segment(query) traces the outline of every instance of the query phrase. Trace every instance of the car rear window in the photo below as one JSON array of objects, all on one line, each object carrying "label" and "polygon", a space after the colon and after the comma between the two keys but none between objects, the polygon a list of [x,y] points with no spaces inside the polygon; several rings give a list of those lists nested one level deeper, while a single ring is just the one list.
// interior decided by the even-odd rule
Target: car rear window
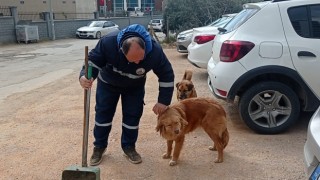
[{"label": "car rear window", "polygon": [[225,25],[224,29],[228,30],[225,32],[230,32],[236,29],[240,26],[245,22],[257,12],[260,10],[258,9],[253,9],[249,8],[251,9],[244,9],[239,13],[230,21]]},{"label": "car rear window", "polygon": [[160,23],[160,20],[152,20],[152,23]]}]

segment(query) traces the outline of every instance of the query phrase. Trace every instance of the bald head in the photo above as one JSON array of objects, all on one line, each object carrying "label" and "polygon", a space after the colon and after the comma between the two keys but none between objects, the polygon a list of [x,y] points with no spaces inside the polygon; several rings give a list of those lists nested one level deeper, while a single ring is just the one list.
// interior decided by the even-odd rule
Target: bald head
[{"label": "bald head", "polygon": [[144,59],[145,55],[145,44],[143,40],[141,38],[137,37],[131,37],[125,40],[124,41],[122,45],[122,51],[126,57],[129,62],[132,62],[138,64]]}]

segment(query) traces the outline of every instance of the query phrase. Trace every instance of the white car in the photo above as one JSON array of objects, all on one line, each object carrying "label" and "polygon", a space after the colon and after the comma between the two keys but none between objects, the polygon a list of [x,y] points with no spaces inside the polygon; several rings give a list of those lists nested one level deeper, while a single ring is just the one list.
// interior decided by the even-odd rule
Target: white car
[{"label": "white car", "polygon": [[[176,43],[177,51],[181,53],[188,53],[188,51],[187,49],[191,42],[193,34],[193,29],[189,29],[181,32],[177,35],[177,39]],[[220,18],[216,20],[208,25],[202,27],[211,26],[215,26],[216,24],[220,25],[219,24],[227,19],[229,19],[230,14],[225,14],[227,15],[224,15]]]},{"label": "white car", "polygon": [[212,49],[212,56],[209,61],[207,70],[209,75],[208,84],[214,95],[229,102],[238,102],[240,115],[243,121],[253,130],[258,133],[267,134],[275,134],[285,131],[299,119],[300,111],[315,111],[320,104],[320,83],[319,79],[320,59],[320,0],[297,0],[291,1],[275,0],[256,3],[250,3],[243,5],[244,9],[236,16],[224,27],[219,29],[220,33],[215,37],[215,41]]},{"label": "white car", "polygon": [[304,146],[304,159],[305,169],[308,179],[313,180],[319,180],[320,178],[320,107],[319,107],[312,117],[309,123],[307,136],[307,140]]},{"label": "white car", "polygon": [[94,38],[99,39],[103,36],[111,32],[115,31],[119,31],[119,26],[113,22],[111,21],[91,21],[88,25],[80,28],[76,30],[76,36],[79,38]]},{"label": "white car", "polygon": [[219,22],[214,24],[213,26],[207,26],[195,28],[193,28],[193,32],[192,36],[191,41],[187,48],[188,54],[188,61],[195,66],[201,68],[207,68],[208,60],[210,59],[213,42],[215,36],[218,32],[218,27],[222,27],[226,25],[236,14],[227,14],[223,15]]},{"label": "white car", "polygon": [[151,28],[152,25],[153,30],[156,31],[161,31],[159,32],[163,31],[163,19],[154,19],[150,20],[150,21],[148,25],[148,30],[152,29]]}]

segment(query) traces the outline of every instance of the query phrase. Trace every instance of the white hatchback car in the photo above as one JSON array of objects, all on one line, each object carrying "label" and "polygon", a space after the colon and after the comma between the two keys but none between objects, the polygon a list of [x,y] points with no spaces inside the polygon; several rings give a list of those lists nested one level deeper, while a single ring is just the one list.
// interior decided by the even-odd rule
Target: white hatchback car
[{"label": "white hatchback car", "polygon": [[94,38],[99,39],[103,36],[111,32],[120,30],[119,29],[119,26],[113,22],[111,21],[91,21],[88,25],[77,29],[76,34],[77,37],[80,38]]},{"label": "white hatchback car", "polygon": [[222,27],[226,25],[236,14],[226,14],[224,15],[223,15],[219,22],[216,23],[212,26],[207,26],[195,28],[193,28],[193,32],[191,40],[191,43],[189,44],[187,49],[188,53],[188,57],[187,57],[190,63],[197,67],[202,68],[207,68],[208,61],[211,55],[212,44],[216,34],[218,33],[218,27]]},{"label": "white hatchback car", "polygon": [[152,25],[153,30],[156,31],[162,32],[163,30],[163,19],[154,19],[150,20],[150,21],[148,25],[148,29],[149,31]]},{"label": "white hatchback car", "polygon": [[212,56],[208,63],[208,84],[213,94],[230,102],[238,100],[239,109],[241,117],[248,126],[253,130],[259,133],[268,134],[273,134],[285,131],[299,119],[300,111],[315,111],[320,104],[320,82],[319,78],[320,62],[320,0],[293,0],[289,1],[281,0],[275,0],[256,3],[251,3],[243,5],[244,9],[227,24],[224,28],[220,28],[220,33],[216,36],[212,51]]}]

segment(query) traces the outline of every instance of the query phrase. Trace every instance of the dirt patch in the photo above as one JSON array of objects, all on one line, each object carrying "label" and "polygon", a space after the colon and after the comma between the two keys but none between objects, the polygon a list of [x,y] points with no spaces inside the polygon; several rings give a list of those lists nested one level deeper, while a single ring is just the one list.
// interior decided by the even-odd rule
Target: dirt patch
[{"label": "dirt patch", "polygon": [[[121,105],[117,110],[109,140],[109,147],[100,166],[102,180],[113,179],[119,180],[128,179],[173,179],[177,180],[194,179],[272,179],[306,179],[303,163],[303,147],[306,137],[307,121],[302,121],[286,133],[272,136],[255,134],[245,126],[238,116],[237,106],[220,101],[228,112],[228,126],[230,134],[230,141],[225,151],[225,161],[219,164],[213,163],[218,153],[208,150],[208,146],[212,144],[210,139],[200,128],[186,136],[186,141],[181,153],[179,164],[173,168],[168,165],[169,160],[165,160],[160,157],[165,151],[166,143],[155,130],[156,117],[151,110],[157,99],[158,84],[156,76],[150,72],[147,81],[144,113],[141,121],[137,149],[142,156],[143,162],[137,165],[129,163],[124,156],[120,146],[121,132]],[[71,165],[81,165],[82,132],[83,112],[83,91],[78,83],[78,73],[73,73],[45,86],[23,93],[17,93],[7,98],[0,105],[0,157],[1,161],[0,168],[1,179],[46,180],[61,179],[62,170]],[[165,53],[172,63],[175,73],[177,82],[181,79],[186,68],[194,70],[193,81],[197,90],[198,96],[214,98],[207,87],[207,70],[193,67],[186,59],[186,55],[177,53],[175,49],[164,49]],[[92,131],[94,120],[94,101],[95,87],[92,90],[88,158],[91,154],[93,138]],[[311,114],[303,114],[301,119],[308,119]],[[177,101],[173,96],[173,102]]]}]

